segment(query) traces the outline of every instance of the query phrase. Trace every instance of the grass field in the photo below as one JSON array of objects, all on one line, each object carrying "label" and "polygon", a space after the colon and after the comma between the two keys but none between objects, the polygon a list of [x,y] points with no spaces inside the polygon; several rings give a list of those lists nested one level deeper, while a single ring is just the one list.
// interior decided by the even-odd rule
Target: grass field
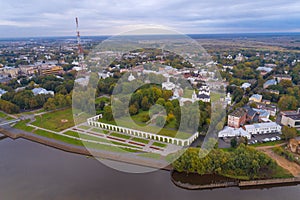
[{"label": "grass field", "polygon": [[144,144],[148,144],[149,142],[150,141],[145,139],[139,138],[132,138],[132,141],[139,142]]},{"label": "grass field", "polygon": [[93,128],[92,130],[91,128],[91,131],[104,134],[108,134],[109,132],[110,131],[102,130],[97,128]]},{"label": "grass field", "polygon": [[149,158],[155,159],[159,159],[157,160],[161,159],[162,156],[160,154],[152,153],[140,153],[142,154],[138,154],[138,156]]},{"label": "grass field", "polygon": [[285,143],[285,141],[281,140],[277,141],[275,141],[263,143],[258,143],[256,144],[250,145],[248,146],[256,147],[271,146],[273,146]]},{"label": "grass field", "polygon": [[74,145],[79,146],[84,146],[93,149],[97,149],[109,151],[124,153],[130,152],[134,153],[137,152],[141,152],[141,151],[129,149],[127,148],[116,147],[108,145],[85,142],[84,141],[84,145],[81,141],[75,139],[66,137],[61,135],[59,135],[42,130],[38,129],[39,130],[35,130],[34,133],[41,136],[54,139],[65,143]]},{"label": "grass field", "polygon": [[70,108],[62,110],[56,111],[55,111],[36,117],[36,122],[35,120],[32,124],[36,126],[58,132],[74,126],[74,124],[72,110],[71,108]]},{"label": "grass field", "polygon": [[82,125],[77,128],[79,128],[85,130],[87,130],[91,128],[92,127]]},{"label": "grass field", "polygon": [[8,116],[6,114],[0,111],[0,118],[6,118]]},{"label": "grass field", "polygon": [[35,129],[34,128],[26,125],[30,120],[23,120],[25,121],[20,121],[13,126],[14,128],[22,130],[29,132],[31,132]]},{"label": "grass field", "polygon": [[[112,141],[102,138],[97,137],[84,134],[79,133],[74,131],[66,131],[64,134],[79,138],[95,141],[100,142],[111,144],[114,144],[122,146],[129,147],[139,148],[141,147],[137,147],[132,145],[126,144],[119,142]],[[84,145],[87,142],[83,142]]]},{"label": "grass field", "polygon": [[225,96],[220,93],[216,93],[214,92],[212,93],[211,93],[210,97],[211,95],[211,102],[219,101],[222,96]]},{"label": "grass field", "polygon": [[156,142],[155,142],[151,145],[159,147],[163,147],[163,148],[167,146],[167,145],[162,143]]},{"label": "grass field", "polygon": [[[189,138],[192,134],[187,133],[178,131],[176,130],[164,128],[161,129],[160,127],[150,125],[146,126],[144,125],[142,126],[139,124],[132,122],[126,118],[124,117],[125,118],[120,118],[117,120],[118,124],[118,126],[125,127],[132,129],[138,130],[151,133],[158,133],[158,135],[162,135],[171,137],[175,137],[176,135],[176,138],[185,139]],[[104,123],[106,123],[116,125],[116,122],[114,121],[108,121],[102,118],[102,119],[98,120]]]},{"label": "grass field", "polygon": [[194,90],[192,89],[185,89],[184,92],[183,97],[186,98],[192,98],[192,97]]},{"label": "grass field", "polygon": [[109,135],[112,136],[124,139],[130,139],[131,137],[131,136],[117,133],[114,132]]},{"label": "grass field", "polygon": [[7,115],[7,114],[0,111],[0,118],[2,118],[6,120],[10,120],[15,119],[11,117]]}]

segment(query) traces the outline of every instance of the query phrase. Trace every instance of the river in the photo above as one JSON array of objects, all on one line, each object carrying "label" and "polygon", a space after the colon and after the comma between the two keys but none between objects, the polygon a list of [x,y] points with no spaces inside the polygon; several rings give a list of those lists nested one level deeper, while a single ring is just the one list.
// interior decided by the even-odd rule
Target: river
[{"label": "river", "polygon": [[264,189],[241,190],[238,188],[228,188],[209,190],[187,190],[176,187],[171,181],[169,172],[161,170],[144,174],[130,174],[117,171],[106,167],[97,160],[80,155],[69,153],[22,139],[14,140],[8,138],[0,140],[0,199],[3,200],[67,200],[122,199],[134,200],[135,199],[143,200],[172,199],[206,199],[213,200],[218,199],[227,200],[280,200],[284,199],[293,200],[299,199],[300,193],[300,185],[296,186],[287,186]]}]

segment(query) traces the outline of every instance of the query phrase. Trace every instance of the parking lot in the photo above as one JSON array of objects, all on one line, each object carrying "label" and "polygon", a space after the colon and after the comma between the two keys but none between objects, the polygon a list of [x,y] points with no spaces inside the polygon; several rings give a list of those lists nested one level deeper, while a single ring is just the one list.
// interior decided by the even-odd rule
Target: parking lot
[{"label": "parking lot", "polygon": [[[281,137],[281,133],[272,133],[270,134],[264,134],[252,135],[252,138],[249,140],[248,141],[249,144],[253,144],[266,142],[270,142],[271,140],[269,141],[265,141],[272,138],[274,139],[275,138],[277,139],[273,141],[280,140],[279,137]],[[230,142],[232,138],[219,138],[218,143],[219,141],[219,148],[230,148],[231,146]],[[269,139],[266,139],[267,138]]]},{"label": "parking lot", "polygon": [[256,141],[260,143],[264,142],[264,140],[273,138],[279,138],[275,140],[280,140],[279,137],[281,138],[281,134],[279,133],[272,133],[270,134],[266,134],[252,135],[251,141],[250,139],[249,142],[253,142]]}]

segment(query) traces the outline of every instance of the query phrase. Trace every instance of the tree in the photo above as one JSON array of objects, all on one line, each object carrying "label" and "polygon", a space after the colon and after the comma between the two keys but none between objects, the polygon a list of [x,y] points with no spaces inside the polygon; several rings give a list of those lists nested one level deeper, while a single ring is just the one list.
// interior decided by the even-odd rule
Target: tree
[{"label": "tree", "polygon": [[161,116],[158,116],[156,119],[156,125],[160,127],[163,127],[165,123],[166,120],[165,117]]},{"label": "tree", "polygon": [[163,90],[163,94],[162,94],[164,99],[167,101],[169,99],[173,96],[173,92],[169,90]]},{"label": "tree", "polygon": [[282,129],[282,138],[286,140],[288,140],[296,137],[297,136],[297,132],[296,128],[291,128],[287,126],[284,126]]},{"label": "tree", "polygon": [[10,114],[17,113],[20,111],[20,108],[16,105],[8,101],[7,101],[0,99],[0,110],[4,110],[3,111]]},{"label": "tree", "polygon": [[144,111],[149,110],[150,106],[148,99],[148,97],[144,96],[141,103],[141,107]]},{"label": "tree", "polygon": [[159,98],[156,102],[156,104],[158,104],[162,106],[166,105],[165,104],[165,99],[163,98]]},{"label": "tree", "polygon": [[45,104],[44,104],[43,108],[48,111],[51,110],[55,110],[56,108],[55,102],[54,98],[49,98]]},{"label": "tree", "polygon": [[169,101],[165,103],[165,107],[167,112],[167,114],[172,113],[174,110],[173,104]]},{"label": "tree", "polygon": [[105,106],[105,101],[101,100],[97,105],[96,103],[96,110],[103,110]]},{"label": "tree", "polygon": [[130,115],[136,115],[138,113],[138,109],[136,108],[135,104],[131,104],[133,105],[130,105],[129,110]]},{"label": "tree", "polygon": [[110,121],[114,120],[113,119],[113,116],[111,107],[109,106],[105,106],[104,108],[104,112],[103,116],[105,120]]},{"label": "tree", "polygon": [[238,143],[237,138],[235,137],[231,139],[230,143],[232,148],[236,148]]},{"label": "tree", "polygon": [[237,103],[241,101],[243,97],[244,91],[240,88],[235,88],[235,90],[233,92],[233,101],[237,102]]},{"label": "tree", "polygon": [[298,103],[297,99],[293,96],[291,96],[285,95],[281,97],[278,103],[278,105],[280,109],[280,110],[284,111],[285,110],[295,110],[297,108],[298,104]]}]

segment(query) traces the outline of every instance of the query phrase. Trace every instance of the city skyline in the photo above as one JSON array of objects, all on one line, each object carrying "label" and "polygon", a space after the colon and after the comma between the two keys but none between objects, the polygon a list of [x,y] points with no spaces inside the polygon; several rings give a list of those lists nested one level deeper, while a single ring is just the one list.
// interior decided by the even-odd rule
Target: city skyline
[{"label": "city skyline", "polygon": [[81,34],[86,36],[103,35],[113,35],[126,31],[139,28],[144,28],[145,24],[161,28],[169,28],[186,34],[229,33],[257,33],[280,32],[300,32],[298,22],[300,18],[299,10],[300,6],[300,2],[294,1],[262,1],[242,2],[234,0],[224,1],[215,1],[205,2],[180,0],[169,2],[156,1],[146,2],[141,2],[134,0],[124,2],[112,1],[97,1],[93,0],[83,1],[58,1],[44,2],[32,0],[28,1],[0,2],[2,10],[0,14],[0,38],[15,37],[63,36],[69,36],[74,35],[75,29],[75,16],[79,17]]}]

